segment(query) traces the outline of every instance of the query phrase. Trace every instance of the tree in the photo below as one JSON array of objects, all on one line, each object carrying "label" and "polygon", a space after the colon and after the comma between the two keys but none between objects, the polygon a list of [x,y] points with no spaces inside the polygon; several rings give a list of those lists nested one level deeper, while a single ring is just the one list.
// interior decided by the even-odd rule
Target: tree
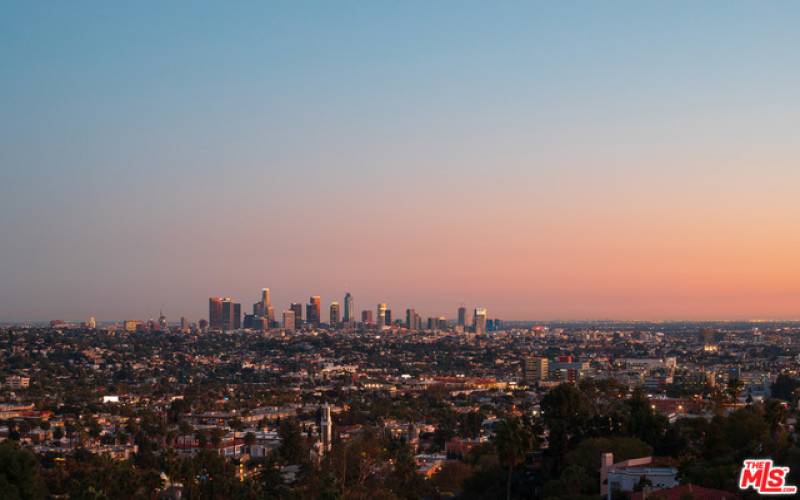
[{"label": "tree", "polygon": [[494,442],[501,464],[507,468],[506,498],[510,500],[511,496],[511,487],[513,471],[519,464],[523,462],[528,452],[532,451],[533,443],[533,437],[531,432],[522,422],[519,418],[513,417],[509,417],[498,424],[494,438]]},{"label": "tree", "polygon": [[38,464],[34,455],[30,452],[9,441],[0,443],[0,498],[28,500],[29,499],[38,499],[44,497],[44,489],[37,472]]},{"label": "tree", "polygon": [[471,412],[459,415],[458,419],[460,432],[458,433],[462,436],[468,438],[475,438],[479,437],[483,421],[485,420],[485,415],[481,412]]},{"label": "tree", "polygon": [[591,407],[585,395],[571,384],[564,383],[549,391],[542,400],[541,405],[544,421],[550,431],[548,452],[554,459],[554,468],[559,471],[563,462],[563,458],[569,447],[580,441],[585,435],[588,422],[591,416]]},{"label": "tree", "polygon": [[627,402],[630,412],[630,418],[628,422],[628,435],[639,438],[652,445],[657,444],[663,437],[669,424],[668,420],[662,415],[655,412],[652,407],[645,393],[641,388],[637,388],[633,393],[631,399]]},{"label": "tree", "polygon": [[454,495],[460,491],[463,483],[473,472],[472,467],[462,461],[454,460],[446,462],[442,468],[432,479],[434,485],[441,494],[445,494]]},{"label": "tree", "polygon": [[290,464],[298,464],[306,461],[306,451],[300,429],[296,422],[292,420],[283,420],[279,426],[278,433],[281,443],[278,449],[278,454],[285,463]]},{"label": "tree", "polygon": [[430,486],[416,470],[417,468],[412,451],[408,445],[404,442],[399,442],[398,445],[391,455],[393,466],[392,470],[387,479],[387,483],[392,491],[400,498],[410,499],[418,499],[430,497]]},{"label": "tree", "polygon": [[744,387],[743,382],[737,378],[733,378],[728,381],[727,390],[731,397],[732,404],[737,404],[739,396]]}]

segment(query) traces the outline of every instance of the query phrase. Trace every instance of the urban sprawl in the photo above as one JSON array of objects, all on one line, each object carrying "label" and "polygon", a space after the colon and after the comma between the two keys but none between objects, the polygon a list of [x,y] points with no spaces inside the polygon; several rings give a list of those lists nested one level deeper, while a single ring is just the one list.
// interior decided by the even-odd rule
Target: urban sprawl
[{"label": "urban sprawl", "polygon": [[0,460],[6,471],[0,481],[1,498],[243,498],[312,499],[677,498],[734,499],[756,494],[738,489],[738,475],[744,459],[766,457],[790,469],[786,484],[800,484],[800,446],[796,429],[800,388],[800,324],[789,322],[529,322],[496,320],[483,308],[454,308],[455,317],[421,317],[413,308],[394,312],[386,303],[356,313],[352,294],[329,304],[326,322],[319,295],[276,312],[266,288],[248,313],[230,297],[210,297],[207,320],[170,322],[164,314],[154,320],[34,324],[10,324],[0,327]]}]

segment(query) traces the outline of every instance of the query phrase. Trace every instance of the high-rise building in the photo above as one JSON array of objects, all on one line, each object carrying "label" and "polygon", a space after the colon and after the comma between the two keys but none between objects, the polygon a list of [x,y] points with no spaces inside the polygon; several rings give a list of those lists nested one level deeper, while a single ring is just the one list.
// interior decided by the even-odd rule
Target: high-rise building
[{"label": "high-rise building", "polygon": [[254,314],[245,314],[242,325],[244,329],[255,329],[256,318],[263,318],[263,316],[257,316]]},{"label": "high-rise building", "polygon": [[86,323],[86,327],[91,330],[97,329],[96,328],[97,324],[94,316],[91,316]]},{"label": "high-rise building", "polygon": [[241,305],[233,301],[232,297],[211,297],[209,300],[209,316],[210,328],[215,330],[228,331],[241,328]]},{"label": "high-rise building", "polygon": [[189,326],[187,318],[182,316],[180,319],[180,329],[182,333],[187,333],[189,330]]},{"label": "high-rise building", "polygon": [[416,330],[416,314],[414,308],[410,308],[406,310],[406,325],[407,329],[412,330]]},{"label": "high-rise building", "polygon": [[352,295],[348,292],[344,296],[343,313],[343,322],[348,325],[352,325],[355,320],[355,314],[354,303]]},{"label": "high-rise building", "polygon": [[306,307],[306,319],[309,324],[315,327],[318,327],[321,320],[321,300],[320,296],[311,296],[309,302]]},{"label": "high-rise building", "polygon": [[283,328],[289,331],[294,331],[296,327],[296,322],[295,311],[291,310],[287,310],[282,312]]},{"label": "high-rise building", "polygon": [[385,329],[386,325],[386,316],[387,304],[383,303],[377,304],[377,312],[376,325],[379,330]]},{"label": "high-rise building", "polygon": [[321,407],[320,430],[320,435],[322,443],[322,449],[326,452],[330,452],[332,445],[332,422],[330,406],[326,403]]},{"label": "high-rise building", "polygon": [[298,303],[291,303],[290,308],[294,314],[295,326],[296,330],[302,328],[303,319],[302,312],[302,304]]},{"label": "high-rise building", "polygon": [[385,326],[390,327],[392,324],[392,310],[390,309],[386,309],[385,314]]},{"label": "high-rise building", "polygon": [[533,356],[526,356],[523,361],[523,375],[525,382],[529,385],[536,385],[548,379],[549,369],[549,358]]},{"label": "high-rise building", "polygon": [[485,308],[477,308],[474,310],[473,323],[473,329],[476,334],[481,335],[486,333],[487,329],[487,312]]},{"label": "high-rise building", "polygon": [[211,297],[209,300],[209,327],[212,329],[223,329],[225,325],[224,325],[222,320],[223,314],[222,312],[224,299],[220,297]]},{"label": "high-rise building", "polygon": [[270,292],[269,288],[264,288],[263,287],[262,292],[261,302],[266,310],[268,310],[271,305],[270,296]]},{"label": "high-rise building", "polygon": [[373,312],[370,310],[363,310],[361,316],[362,320],[362,324],[365,326],[369,326],[373,324]]},{"label": "high-rise building", "polygon": [[338,302],[335,301],[330,304],[329,318],[329,322],[330,326],[334,328],[339,326],[340,322],[340,307]]},{"label": "high-rise building", "polygon": [[266,318],[268,324],[274,323],[275,320],[274,315],[274,310],[270,301],[270,292],[269,288],[263,288],[262,290],[261,299],[257,302],[253,304],[253,315],[258,318],[262,317]]},{"label": "high-rise building", "polygon": [[462,306],[458,308],[458,320],[457,325],[461,327],[463,328],[461,329],[466,329],[467,323],[467,308]]}]

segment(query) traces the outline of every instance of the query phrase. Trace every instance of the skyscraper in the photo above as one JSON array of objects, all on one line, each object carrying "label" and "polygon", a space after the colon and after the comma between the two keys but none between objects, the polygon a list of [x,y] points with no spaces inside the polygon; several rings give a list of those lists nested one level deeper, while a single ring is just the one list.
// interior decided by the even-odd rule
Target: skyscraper
[{"label": "skyscraper", "polygon": [[263,288],[262,290],[262,294],[261,303],[263,304],[265,311],[267,310],[271,307],[270,296],[270,292],[269,288]]},{"label": "skyscraper", "polygon": [[266,316],[270,324],[275,322],[275,316],[274,309],[271,303],[270,296],[270,292],[269,288],[263,288],[262,291],[262,302],[264,306],[264,316]]},{"label": "skyscraper", "polygon": [[463,328],[464,329],[466,329],[467,323],[467,311],[466,307],[462,306],[458,308],[458,320],[457,325]]},{"label": "skyscraper", "polygon": [[406,310],[406,325],[407,329],[412,330],[416,330],[416,314],[414,308],[410,308]]},{"label": "skyscraper", "polygon": [[210,328],[223,331],[229,331],[241,328],[241,305],[233,301],[232,297],[211,297],[209,300],[209,318]]},{"label": "skyscraper", "polygon": [[473,323],[473,329],[476,334],[481,335],[486,333],[487,319],[487,312],[485,308],[476,308],[474,312]]},{"label": "skyscraper", "polygon": [[287,310],[282,312],[283,328],[289,331],[294,331],[296,327],[296,323],[295,312],[292,310]]},{"label": "skyscraper", "polygon": [[297,329],[301,329],[303,320],[302,311],[302,304],[298,303],[292,303],[290,307],[291,311],[294,313],[295,327]]},{"label": "skyscraper", "polygon": [[322,447],[325,452],[330,452],[332,445],[332,422],[330,406],[326,403],[322,407],[320,422],[320,435],[322,443]]},{"label": "skyscraper", "polygon": [[343,319],[344,323],[350,326],[355,320],[355,316],[354,303],[352,295],[348,292],[347,292],[344,299]]},{"label": "skyscraper", "polygon": [[387,304],[383,303],[379,303],[377,307],[377,314],[376,323],[378,330],[383,330],[386,326],[386,316]]},{"label": "skyscraper", "polygon": [[338,302],[335,301],[330,304],[329,319],[329,323],[331,327],[338,327],[340,322],[340,307]]},{"label": "skyscraper", "polygon": [[209,300],[209,324],[210,328],[215,329],[223,329],[225,326],[222,319],[223,298],[219,297],[210,297]]},{"label": "skyscraper", "polygon": [[320,296],[311,296],[306,308],[306,319],[309,324],[315,327],[318,327],[321,319],[321,300]]},{"label": "skyscraper", "polygon": [[373,312],[370,310],[363,310],[362,313],[362,324],[365,326],[369,326],[373,324]]}]

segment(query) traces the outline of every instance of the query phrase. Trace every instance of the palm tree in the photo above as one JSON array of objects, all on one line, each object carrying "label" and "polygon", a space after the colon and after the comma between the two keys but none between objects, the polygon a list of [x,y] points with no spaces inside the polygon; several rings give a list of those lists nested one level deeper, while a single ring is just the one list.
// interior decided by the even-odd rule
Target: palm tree
[{"label": "palm tree", "polygon": [[529,429],[525,426],[519,418],[515,417],[509,417],[498,424],[494,438],[494,444],[501,463],[508,468],[507,485],[507,500],[511,500],[511,486],[513,471],[519,464],[523,462],[528,452],[532,449],[533,443],[533,436]]}]

